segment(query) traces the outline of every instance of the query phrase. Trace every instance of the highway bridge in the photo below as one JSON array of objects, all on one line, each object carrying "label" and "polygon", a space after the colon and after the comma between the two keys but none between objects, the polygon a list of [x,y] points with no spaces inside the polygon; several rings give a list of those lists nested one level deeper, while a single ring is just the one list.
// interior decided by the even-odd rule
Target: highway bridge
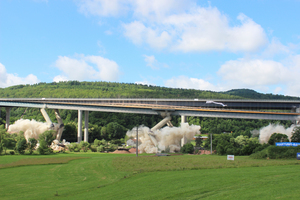
[{"label": "highway bridge", "polygon": [[78,110],[78,141],[81,140],[82,133],[81,132],[82,111],[85,111],[85,123],[86,121],[84,140],[87,141],[88,117],[89,111],[112,112],[129,113],[144,114],[168,116],[177,115],[181,116],[182,122],[186,122],[186,116],[207,117],[233,118],[256,119],[285,120],[290,120],[296,122],[300,117],[300,101],[290,100],[240,100],[218,99],[156,99],[104,98],[99,99],[79,98],[0,98],[0,107],[6,107],[7,116],[6,121],[6,127],[9,126],[10,111],[12,107],[26,107],[44,109],[59,109]]}]

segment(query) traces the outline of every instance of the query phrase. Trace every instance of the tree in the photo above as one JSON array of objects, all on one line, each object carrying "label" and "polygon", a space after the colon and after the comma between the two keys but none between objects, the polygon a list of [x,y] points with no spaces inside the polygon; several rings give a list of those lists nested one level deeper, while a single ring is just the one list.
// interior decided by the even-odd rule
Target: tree
[{"label": "tree", "polygon": [[269,139],[268,144],[273,145],[275,145],[276,142],[289,142],[288,136],[284,134],[278,133],[273,133]]},{"label": "tree", "polygon": [[200,147],[203,141],[202,142],[202,138],[198,138],[198,137],[195,139],[196,145],[194,146],[199,147]]},{"label": "tree", "polygon": [[36,146],[38,141],[34,138],[29,138],[28,141],[27,145],[28,143],[28,149],[31,155],[33,152],[33,150]]},{"label": "tree", "polygon": [[17,142],[16,147],[16,151],[20,154],[24,154],[25,152],[26,147],[27,149],[27,142],[25,138],[22,138]]},{"label": "tree", "polygon": [[297,127],[294,127],[292,134],[291,141],[292,142],[300,142],[300,126],[295,126]]},{"label": "tree", "polygon": [[37,150],[38,150],[38,151],[41,155],[48,154],[53,152],[51,148],[50,147],[50,146],[52,142],[55,138],[54,135],[55,131],[51,130],[50,131],[46,131],[40,135],[39,136],[39,146]]},{"label": "tree", "polygon": [[180,150],[181,153],[190,153],[190,154],[194,153],[194,148],[193,144],[189,143],[187,143],[183,145]]}]

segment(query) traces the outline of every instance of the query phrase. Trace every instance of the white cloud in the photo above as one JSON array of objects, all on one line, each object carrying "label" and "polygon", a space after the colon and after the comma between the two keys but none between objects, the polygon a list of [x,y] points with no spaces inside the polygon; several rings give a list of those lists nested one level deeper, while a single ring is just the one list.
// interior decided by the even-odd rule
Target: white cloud
[{"label": "white cloud", "polygon": [[151,67],[153,69],[161,69],[159,68],[163,67],[167,68],[169,66],[166,64],[164,64],[157,61],[153,55],[150,56],[144,55],[143,56],[147,66]]},{"label": "white cloud", "polygon": [[93,80],[114,81],[118,81],[120,73],[118,64],[115,62],[100,56],[86,56],[82,55],[77,58],[71,58],[64,56],[59,56],[55,64],[56,67],[63,72],[63,75],[56,76],[53,81],[61,80],[65,81],[66,80],[77,80],[81,81],[86,80]]},{"label": "white cloud", "polygon": [[68,81],[68,77],[60,75],[56,76],[55,76],[53,80],[53,82],[61,82]]},{"label": "white cloud", "polygon": [[79,2],[78,0],[79,11],[87,15],[90,14],[95,15],[108,17],[109,16],[118,16],[127,12],[127,1],[119,0],[80,0]]},{"label": "white cloud", "polygon": [[215,91],[221,89],[208,82],[202,79],[192,78],[191,78],[184,76],[180,76],[178,77],[173,77],[173,78],[166,81],[165,82],[165,86],[173,88],[179,88],[190,89],[209,90]]},{"label": "white cloud", "polygon": [[287,54],[291,53],[290,47],[284,45],[280,42],[278,38],[273,37],[271,43],[269,44],[268,45],[262,54],[263,57],[272,57],[278,54]]},{"label": "white cloud", "polygon": [[277,62],[272,60],[254,59],[245,59],[231,60],[222,65],[217,73],[222,79],[224,87],[225,86],[228,88],[250,88],[264,92],[269,92],[272,87],[274,93],[281,93],[285,95],[300,96],[300,88],[298,83],[300,74],[300,55],[296,55],[294,56],[290,56],[281,62]]},{"label": "white cloud", "polygon": [[255,86],[270,85],[274,84],[283,83],[289,80],[289,75],[290,73],[288,69],[281,63],[270,60],[261,60],[257,59],[253,60],[243,59],[233,60],[228,61],[224,64],[221,67],[217,73],[226,81],[234,83],[238,83],[239,85],[251,87]]},{"label": "white cloud", "polygon": [[136,0],[123,1],[119,0],[90,0],[86,1],[80,1],[79,8],[83,13],[106,17],[117,16],[121,13],[132,14],[132,22],[121,23],[126,37],[135,44],[141,45],[144,44],[156,49],[166,49],[186,52],[199,51],[207,51],[222,50],[234,52],[240,51],[245,52],[251,52],[258,49],[267,43],[266,33],[262,27],[244,14],[237,15],[237,19],[240,25],[231,26],[228,17],[220,12],[216,7],[202,7],[196,4],[195,1],[173,0],[152,0],[150,1]]},{"label": "white cloud", "polygon": [[24,78],[22,77],[20,77],[16,74],[11,74],[7,73],[5,66],[1,63],[0,64],[0,87],[4,88],[5,87],[14,86],[12,85],[29,84],[34,84],[40,82],[40,81],[35,75],[31,74],[30,74]]}]

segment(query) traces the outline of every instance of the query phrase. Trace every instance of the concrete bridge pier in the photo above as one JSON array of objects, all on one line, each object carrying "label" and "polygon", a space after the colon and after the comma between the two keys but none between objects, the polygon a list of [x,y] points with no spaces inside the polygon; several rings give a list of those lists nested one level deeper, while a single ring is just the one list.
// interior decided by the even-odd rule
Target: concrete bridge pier
[{"label": "concrete bridge pier", "polygon": [[[78,110],[78,128],[77,141],[79,144],[82,140],[82,110]],[[88,125],[89,111],[83,111],[85,112],[85,116],[84,131],[84,141],[87,142],[88,142]]]},{"label": "concrete bridge pier", "polygon": [[84,136],[84,141],[87,142],[88,142],[88,125],[89,111],[85,111],[85,121]]},{"label": "concrete bridge pier", "polygon": [[82,140],[82,110],[78,110],[78,128],[77,141],[79,144]]},{"label": "concrete bridge pier", "polygon": [[[181,124],[187,123],[187,116],[183,115],[181,115]],[[187,143],[187,138],[185,136],[185,134],[181,140],[181,147],[185,144]]]},{"label": "concrete bridge pier", "polygon": [[187,116],[183,115],[181,115],[181,124],[186,123],[187,123]]},{"label": "concrete bridge pier", "polygon": [[6,121],[5,128],[8,129],[10,124],[10,117],[11,107],[6,107]]}]

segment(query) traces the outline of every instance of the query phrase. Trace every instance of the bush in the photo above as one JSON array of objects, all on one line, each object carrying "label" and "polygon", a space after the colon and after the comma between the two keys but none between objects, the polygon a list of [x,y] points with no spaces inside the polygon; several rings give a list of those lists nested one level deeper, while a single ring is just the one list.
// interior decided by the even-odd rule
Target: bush
[{"label": "bush", "polygon": [[260,151],[255,153],[250,156],[252,158],[260,159],[264,158],[277,159],[281,159],[296,158],[296,154],[300,151],[300,146],[296,147],[286,147],[274,146],[270,146]]},{"label": "bush", "polygon": [[264,149],[261,151],[259,151],[250,155],[250,158],[259,159],[264,159],[268,157],[267,150],[268,149]]},{"label": "bush", "polygon": [[104,152],[106,149],[104,145],[101,145],[97,147],[97,152]]},{"label": "bush", "polygon": [[72,152],[80,152],[81,148],[81,145],[77,143],[70,143],[70,145],[68,147],[69,151]]},{"label": "bush", "polygon": [[295,126],[297,127],[294,127],[292,134],[291,141],[292,142],[300,142],[300,126]]},{"label": "bush", "polygon": [[271,159],[291,158],[296,158],[296,153],[300,151],[300,147],[285,147],[275,146],[271,146],[267,148],[268,157]]},{"label": "bush", "polygon": [[190,154],[194,153],[194,148],[193,144],[189,143],[187,143],[183,145],[180,150],[181,153],[190,153]]},{"label": "bush", "polygon": [[10,151],[10,154],[13,155],[16,153],[14,151]]},{"label": "bush", "polygon": [[35,148],[37,144],[37,140],[34,138],[29,138],[28,141],[28,149],[31,155],[33,153],[33,149]]},{"label": "bush", "polygon": [[87,151],[90,145],[89,143],[85,141],[81,141],[80,144],[80,145],[84,152],[88,152]]},{"label": "bush", "polygon": [[22,138],[17,142],[16,147],[16,151],[20,154],[24,154],[25,152],[26,147],[27,149],[27,142],[25,138]]},{"label": "bush", "polygon": [[54,133],[56,132],[51,130],[52,131],[46,131],[40,135],[39,136],[39,146],[37,150],[41,155],[48,154],[52,153],[53,151],[50,147],[50,146],[52,142],[55,138]]},{"label": "bush", "polygon": [[92,152],[97,152],[97,146],[95,145],[91,145],[90,148]]},{"label": "bush", "polygon": [[118,146],[114,144],[110,144],[108,150],[108,151],[112,152],[116,150],[118,147]]},{"label": "bush", "polygon": [[288,136],[284,134],[278,133],[273,133],[269,139],[268,144],[273,145],[275,145],[276,142],[289,142]]}]

